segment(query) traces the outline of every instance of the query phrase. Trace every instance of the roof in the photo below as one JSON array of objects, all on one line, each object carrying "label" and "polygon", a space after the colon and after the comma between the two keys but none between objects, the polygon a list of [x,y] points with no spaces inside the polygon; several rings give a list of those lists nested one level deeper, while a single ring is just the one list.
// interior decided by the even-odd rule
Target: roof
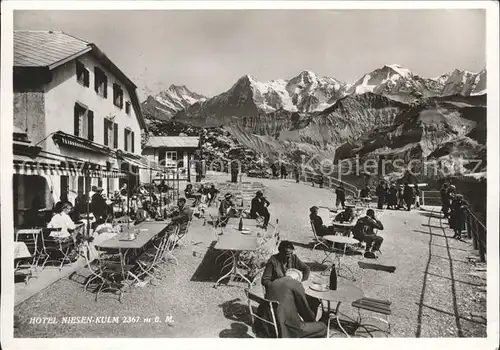
[{"label": "roof", "polygon": [[91,44],[87,42],[68,35],[62,32],[50,31],[15,31],[14,32],[14,67],[49,67],[50,70],[52,66],[65,63],[70,57],[88,52],[92,50]]},{"label": "roof", "polygon": [[200,138],[197,136],[151,136],[148,140],[145,147],[156,148],[164,148],[162,147],[169,148],[199,148],[200,144]]},{"label": "roof", "polygon": [[128,92],[136,115],[140,125],[143,130],[147,130],[147,126],[144,120],[137,96],[136,86],[97,46],[93,44],[60,31],[46,31],[14,30],[14,67],[19,68],[45,68],[52,70],[88,52],[94,56],[110,71],[125,84]]}]

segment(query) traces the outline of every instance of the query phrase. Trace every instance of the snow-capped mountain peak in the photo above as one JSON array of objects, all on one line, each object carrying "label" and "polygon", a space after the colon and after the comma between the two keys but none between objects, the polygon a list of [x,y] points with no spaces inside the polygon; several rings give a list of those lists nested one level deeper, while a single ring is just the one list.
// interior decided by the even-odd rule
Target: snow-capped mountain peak
[{"label": "snow-capped mountain peak", "polygon": [[168,120],[177,113],[177,112],[186,108],[197,102],[206,100],[206,97],[200,94],[191,91],[184,85],[177,85],[171,84],[166,90],[162,91],[155,96],[149,96],[147,100],[142,103],[144,110],[150,115],[158,119]]}]

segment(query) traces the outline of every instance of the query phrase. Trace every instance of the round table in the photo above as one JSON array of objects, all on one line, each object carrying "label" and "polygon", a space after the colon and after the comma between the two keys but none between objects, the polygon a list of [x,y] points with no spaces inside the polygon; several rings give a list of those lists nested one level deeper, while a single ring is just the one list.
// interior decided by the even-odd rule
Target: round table
[{"label": "round table", "polygon": [[[340,322],[340,314],[339,310],[342,303],[350,303],[363,297],[364,295],[363,291],[352,282],[342,279],[338,279],[337,290],[316,291],[310,288],[314,283],[327,284],[327,278],[324,276],[319,276],[312,276],[307,280],[302,282],[306,295],[319,299],[322,301],[326,301],[327,305],[326,311],[323,303],[321,303],[324,313],[325,311],[329,314],[329,318],[333,314],[338,325],[344,334],[349,337],[349,335]],[[333,311],[331,308],[331,303],[336,301],[337,305]]]},{"label": "round table", "polygon": [[[346,250],[348,244],[357,244],[360,242],[353,238],[345,236],[337,235],[327,235],[322,238],[332,243],[343,244],[343,249],[332,248],[327,256],[323,259],[322,264],[334,253],[334,257],[338,262],[338,271],[340,271],[342,265],[341,262],[341,257],[345,256]],[[347,265],[346,267],[350,272],[352,276],[353,281],[355,281],[354,273]],[[326,273],[329,269],[324,272]]]}]

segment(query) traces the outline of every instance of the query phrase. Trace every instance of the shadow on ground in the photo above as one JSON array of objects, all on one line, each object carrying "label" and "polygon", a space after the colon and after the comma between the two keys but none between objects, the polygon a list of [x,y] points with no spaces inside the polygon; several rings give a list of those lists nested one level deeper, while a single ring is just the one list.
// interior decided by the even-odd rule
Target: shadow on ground
[{"label": "shadow on ground", "polygon": [[[252,338],[248,333],[251,329],[251,320],[247,305],[242,304],[240,298],[235,298],[219,305],[222,309],[223,314],[226,318],[235,322],[231,323],[231,328],[222,330],[219,334],[219,338]],[[255,308],[253,311],[256,312]]]},{"label": "shadow on ground", "polygon": [[216,264],[216,259],[224,252],[214,248],[216,241],[213,241],[208,248],[204,256],[197,269],[191,277],[190,281],[205,282],[216,282],[221,275],[222,265],[225,259],[224,257],[219,258]]}]

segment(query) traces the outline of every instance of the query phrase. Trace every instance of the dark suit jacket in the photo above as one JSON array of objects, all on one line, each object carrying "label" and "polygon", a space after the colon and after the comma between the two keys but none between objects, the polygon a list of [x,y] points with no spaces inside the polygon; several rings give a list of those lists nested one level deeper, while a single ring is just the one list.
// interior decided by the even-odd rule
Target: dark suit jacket
[{"label": "dark suit jacket", "polygon": [[[280,338],[298,338],[304,335],[303,329],[305,322],[315,322],[315,315],[309,307],[307,302],[304,288],[300,282],[288,277],[284,277],[276,280],[270,284],[266,294],[266,299],[280,302],[275,313],[277,319],[279,335]],[[263,337],[274,337],[274,331],[273,326],[262,322],[256,322],[255,327],[256,333]],[[258,315],[266,319],[271,320],[270,312],[267,305],[261,304],[257,311]]]},{"label": "dark suit jacket", "polygon": [[[280,278],[285,276],[286,272],[285,266],[281,262],[278,257],[278,254],[272,256],[268,261],[265,267],[262,278],[262,285],[267,289],[272,282]],[[295,268],[301,271],[303,275],[303,280],[307,280],[309,276],[310,272],[310,268],[304,263],[294,254],[292,254],[291,261],[291,268]]]},{"label": "dark suit jacket", "polygon": [[191,208],[186,205],[181,209],[180,208],[179,214],[175,216],[172,217],[172,223],[177,224],[180,226],[180,234],[183,234],[187,226],[187,223],[191,220],[192,216],[192,212]]}]

